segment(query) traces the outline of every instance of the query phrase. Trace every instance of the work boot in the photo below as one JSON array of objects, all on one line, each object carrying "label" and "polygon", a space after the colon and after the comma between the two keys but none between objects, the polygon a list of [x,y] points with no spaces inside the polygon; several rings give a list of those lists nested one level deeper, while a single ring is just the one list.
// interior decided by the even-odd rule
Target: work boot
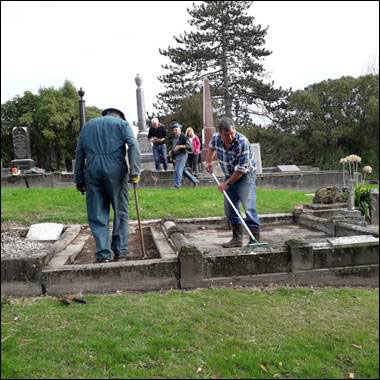
[{"label": "work boot", "polygon": [[221,245],[225,248],[242,247],[243,245],[243,236],[242,225],[234,224],[231,225],[232,229],[233,236],[232,239],[228,242]]},{"label": "work boot", "polygon": [[255,242],[251,237],[252,236],[249,236],[249,240],[248,245],[255,243],[260,242],[260,230],[255,228],[251,228],[251,227],[249,228],[251,232],[256,240]]}]

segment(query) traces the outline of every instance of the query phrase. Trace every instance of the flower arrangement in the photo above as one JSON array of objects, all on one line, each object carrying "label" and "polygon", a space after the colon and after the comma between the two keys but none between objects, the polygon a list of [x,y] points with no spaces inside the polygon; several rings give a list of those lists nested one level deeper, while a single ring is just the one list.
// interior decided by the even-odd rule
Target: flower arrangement
[{"label": "flower arrangement", "polygon": [[365,180],[367,174],[371,174],[372,172],[372,167],[370,166],[364,166],[362,170],[364,174],[363,181],[364,184]]},{"label": "flower arrangement", "polygon": [[348,169],[349,179],[352,179],[356,181],[356,177],[355,173],[357,173],[359,164],[361,161],[361,157],[358,156],[354,154],[352,154],[340,159],[340,163],[343,164],[343,183],[345,186],[345,169],[344,165],[346,164],[348,165]]}]

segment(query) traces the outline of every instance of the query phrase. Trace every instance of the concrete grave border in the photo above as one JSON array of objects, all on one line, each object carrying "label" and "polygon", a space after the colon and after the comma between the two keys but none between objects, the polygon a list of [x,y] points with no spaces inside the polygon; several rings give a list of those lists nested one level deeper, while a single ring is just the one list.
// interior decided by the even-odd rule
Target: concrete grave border
[{"label": "concrete grave border", "polygon": [[142,221],[143,226],[149,226],[155,244],[161,258],[101,264],[71,265],[85,241],[74,241],[79,234],[81,226],[69,226],[61,238],[47,251],[29,260],[15,260],[14,268],[10,270],[10,263],[2,259],[2,294],[15,295],[59,295],[78,292],[89,293],[104,293],[120,290],[127,291],[156,290],[176,288],[190,289],[195,288],[225,286],[264,286],[272,284],[294,286],[378,286],[378,248],[379,244],[378,228],[359,226],[347,222],[352,215],[341,216],[339,208],[336,213],[323,207],[324,213],[314,208],[297,209],[291,214],[276,214],[260,215],[262,224],[297,223],[329,232],[330,238],[324,238],[317,242],[290,239],[280,248],[261,248],[256,251],[245,249],[216,250],[209,252],[203,252],[195,245],[189,241],[181,225],[188,223],[215,224],[225,223],[225,219],[220,217],[187,219]]}]

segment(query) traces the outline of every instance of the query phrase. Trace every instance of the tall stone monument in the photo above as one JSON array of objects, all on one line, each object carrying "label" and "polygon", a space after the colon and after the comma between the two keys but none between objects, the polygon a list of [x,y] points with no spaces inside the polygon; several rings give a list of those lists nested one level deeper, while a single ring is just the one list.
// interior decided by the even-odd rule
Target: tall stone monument
[{"label": "tall stone monument", "polygon": [[203,121],[202,140],[203,146],[201,156],[203,161],[205,161],[209,147],[209,142],[212,136],[216,131],[214,126],[213,117],[213,112],[211,99],[211,95],[209,81],[206,77],[203,83],[204,83],[203,90]]},{"label": "tall stone monument", "polygon": [[12,131],[13,142],[14,154],[15,159],[11,161],[11,166],[16,167],[21,170],[26,170],[35,167],[35,162],[31,158],[30,139],[29,132],[27,127],[14,127]]},{"label": "tall stone monument", "polygon": [[80,96],[79,103],[79,108],[80,126],[80,131],[85,122],[86,122],[85,109],[85,101],[83,98],[83,97],[85,93],[80,86],[80,90],[78,92],[79,98]]},{"label": "tall stone monument", "polygon": [[137,139],[139,143],[141,154],[141,162],[144,163],[153,162],[153,153],[151,144],[147,137],[148,136],[148,132],[146,124],[146,116],[145,107],[144,94],[143,90],[141,86],[142,84],[142,78],[138,73],[135,80],[137,86],[136,93],[137,104],[138,126],[138,130]]}]

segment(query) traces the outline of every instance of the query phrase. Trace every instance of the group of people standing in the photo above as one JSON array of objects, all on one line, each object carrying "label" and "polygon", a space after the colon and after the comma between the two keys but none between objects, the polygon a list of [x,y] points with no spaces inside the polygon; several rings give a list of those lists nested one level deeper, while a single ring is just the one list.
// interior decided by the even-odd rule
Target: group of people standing
[{"label": "group of people standing", "polygon": [[[170,127],[173,132],[173,136],[169,153],[168,152],[166,141],[167,136],[165,128],[156,117],[151,120],[151,127],[148,133],[148,138],[152,143],[153,157],[156,171],[161,171],[161,163],[165,172],[168,168],[168,163],[169,159],[173,163],[174,167],[173,184],[175,188],[181,188],[183,175],[189,179],[194,186],[199,185],[199,180],[196,178],[199,174],[201,143],[199,138],[190,127],[186,129],[185,133],[182,132],[182,125],[176,122],[172,123]],[[192,173],[186,168],[188,167],[191,169]]]},{"label": "group of people standing", "polygon": [[[74,180],[78,191],[86,195],[88,222],[96,243],[96,263],[103,263],[113,260],[133,259],[137,253],[128,251],[128,225],[129,183],[136,186],[140,181],[141,154],[138,142],[122,111],[114,108],[104,109],[101,117],[89,120],[82,128],[77,142]],[[251,152],[249,142],[245,136],[236,131],[233,120],[225,117],[218,122],[218,129],[209,142],[206,159],[206,170],[212,174],[212,162],[216,156],[224,175],[224,181],[218,185],[218,190],[228,195],[237,210],[243,205],[246,213],[246,223],[256,240],[260,240],[260,222],[256,210],[256,165]],[[173,123],[171,127],[173,131],[173,138],[170,155],[175,163],[174,186],[180,188],[183,175],[187,176],[195,186],[200,182],[196,177],[198,160],[200,152],[200,140],[189,127],[184,134],[180,123]],[[162,161],[164,170],[168,168],[165,127],[155,118],[149,131],[148,138],[153,142],[153,152],[157,171]],[[232,239],[222,245],[227,248],[243,246],[243,233],[241,220],[224,196],[224,212],[230,223],[232,230]],[[111,205],[114,211],[112,237],[110,242],[109,220]],[[185,167],[190,153],[193,173],[187,171]],[[128,154],[128,165],[125,159]]]}]

